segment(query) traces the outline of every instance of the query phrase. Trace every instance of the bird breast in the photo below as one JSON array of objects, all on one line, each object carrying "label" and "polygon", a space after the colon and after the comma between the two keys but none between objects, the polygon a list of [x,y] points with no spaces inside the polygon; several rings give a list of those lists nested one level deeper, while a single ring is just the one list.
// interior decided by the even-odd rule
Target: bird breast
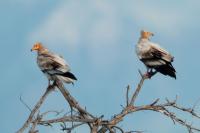
[{"label": "bird breast", "polygon": [[46,58],[41,55],[38,55],[37,59],[37,63],[41,70],[48,69],[46,68],[50,69],[51,65],[50,67],[49,62],[48,64]]},{"label": "bird breast", "polygon": [[144,41],[139,42],[136,46],[136,52],[140,60],[141,59],[145,57],[145,56],[149,56],[147,54],[150,49],[150,45],[146,42]]}]

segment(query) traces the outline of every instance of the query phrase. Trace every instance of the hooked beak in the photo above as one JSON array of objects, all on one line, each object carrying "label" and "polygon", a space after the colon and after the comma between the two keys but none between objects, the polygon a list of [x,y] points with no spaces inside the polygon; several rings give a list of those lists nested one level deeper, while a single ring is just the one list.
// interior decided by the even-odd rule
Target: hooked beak
[{"label": "hooked beak", "polygon": [[35,50],[37,49],[33,48],[30,50],[31,52]]}]

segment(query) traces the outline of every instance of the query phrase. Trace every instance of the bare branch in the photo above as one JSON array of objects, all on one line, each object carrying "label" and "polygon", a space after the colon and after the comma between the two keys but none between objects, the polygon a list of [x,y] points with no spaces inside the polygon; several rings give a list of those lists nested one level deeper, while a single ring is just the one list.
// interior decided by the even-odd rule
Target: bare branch
[{"label": "bare branch", "polygon": [[96,118],[94,116],[81,107],[77,101],[76,102],[75,98],[73,98],[70,94],[67,89],[66,90],[63,84],[60,80],[56,80],[56,83],[58,88],[64,97],[71,107],[75,108],[76,109],[81,113],[79,114],[85,115],[85,114],[93,118]]},{"label": "bare branch", "polygon": [[145,80],[146,79],[148,79],[148,76],[145,74],[142,75],[141,71],[139,69],[139,72],[142,78],[141,79],[136,89],[136,90],[133,95],[130,102],[130,105],[134,105],[134,103],[140,91]]},{"label": "bare branch", "polygon": [[[85,124],[89,126],[91,133],[104,133],[108,132],[113,133],[119,131],[122,133],[131,133],[135,132],[137,133],[141,133],[144,131],[133,131],[125,132],[122,128],[117,125],[123,121],[124,117],[126,117],[130,114],[140,111],[152,111],[160,113],[172,120],[174,124],[176,123],[186,127],[189,133],[193,133],[193,131],[200,132],[200,128],[198,128],[189,123],[175,113],[170,110],[182,112],[189,114],[198,119],[200,119],[200,115],[197,114],[194,109],[196,105],[191,108],[186,108],[178,105],[177,102],[178,96],[175,100],[171,101],[167,99],[164,103],[160,103],[158,98],[154,101],[147,105],[135,106],[135,102],[141,89],[143,84],[146,79],[149,79],[149,75],[143,74],[139,71],[141,78],[140,82],[138,84],[136,89],[133,93],[130,102],[129,99],[129,94],[130,86],[127,86],[126,95],[126,106],[122,108],[122,109],[118,114],[114,115],[111,119],[107,120],[103,120],[103,115],[99,117],[96,117],[87,111],[86,108],[81,107],[76,99],[72,97],[68,90],[66,89],[61,81],[57,79],[56,80],[53,85],[49,87],[40,99],[32,111],[28,119],[23,126],[17,133],[22,133],[32,123],[29,133],[35,133],[39,131],[36,129],[37,125],[50,126],[57,123],[61,123],[62,130],[71,133],[73,129],[74,129]],[[39,114],[39,109],[47,96],[50,92],[52,90],[57,86],[59,90],[62,94],[69,105],[71,109],[70,114],[68,113],[61,117],[57,116],[62,112],[54,111],[47,111],[43,113]],[[56,113],[56,118],[44,120],[43,117],[50,113]],[[72,124],[69,122],[73,122],[71,127],[67,127],[66,124]],[[37,118],[34,117],[38,111]]]},{"label": "bare branch", "polygon": [[80,118],[80,116],[64,116],[59,118],[47,120],[42,121],[44,120],[39,121],[38,123],[42,125],[55,123],[66,122],[79,122],[92,123],[96,121],[93,119]]},{"label": "bare branch", "polygon": [[[166,98],[166,103],[161,104],[157,104],[159,100],[160,99],[156,99],[155,101],[148,105],[139,106],[135,106],[134,103],[140,91],[143,84],[144,80],[148,78],[146,74],[142,75],[143,74],[139,71],[140,74],[142,78],[141,79],[134,93],[133,94],[130,104],[125,108],[118,114],[116,115],[110,120],[103,123],[102,124],[102,128],[98,130],[98,133],[104,133],[110,128],[117,125],[118,123],[122,121],[124,117],[131,113],[133,113],[139,111],[149,110],[152,111],[159,112],[170,118],[173,122],[173,123],[177,123],[184,126],[188,129],[189,133],[195,131],[196,131],[200,132],[200,129],[198,128],[193,127],[193,126],[182,119],[176,116],[176,114],[170,111],[169,110],[168,108],[178,109],[176,110],[181,111],[188,113],[197,118],[200,119],[200,116],[195,113],[194,109],[189,108],[185,108],[177,105],[177,96],[176,99],[174,101],[170,101],[167,99]],[[126,99],[127,101],[127,97],[126,95]]]},{"label": "bare branch", "polygon": [[23,128],[21,128],[16,132],[19,133],[23,133],[23,132],[29,125],[31,123],[34,116],[37,111],[39,110],[40,106],[41,106],[48,95],[55,87],[54,83],[52,86],[48,86],[48,87],[45,92],[35,106],[31,112],[31,115],[30,113],[29,117],[22,127]]},{"label": "bare branch", "polygon": [[72,126],[68,128],[68,126],[67,128],[65,123],[64,122],[62,126],[61,124],[62,129],[60,130],[65,131],[67,131],[67,133],[71,133],[72,131],[73,130],[78,127],[86,123],[80,123],[73,125]]},{"label": "bare branch", "polygon": [[129,104],[129,94],[130,86],[128,84],[127,88],[126,97],[126,106],[130,105]]},{"label": "bare branch", "polygon": [[152,106],[158,103],[159,99],[160,98],[156,99],[153,103],[149,104]]},{"label": "bare branch", "polygon": [[20,95],[20,100],[25,107],[31,112],[32,110],[31,109],[25,102],[22,98],[22,95]]},{"label": "bare branch", "polygon": [[41,118],[41,117],[38,112],[36,119],[32,122],[32,125],[29,131],[29,133],[36,133],[40,131],[34,129],[36,128],[36,127]]}]

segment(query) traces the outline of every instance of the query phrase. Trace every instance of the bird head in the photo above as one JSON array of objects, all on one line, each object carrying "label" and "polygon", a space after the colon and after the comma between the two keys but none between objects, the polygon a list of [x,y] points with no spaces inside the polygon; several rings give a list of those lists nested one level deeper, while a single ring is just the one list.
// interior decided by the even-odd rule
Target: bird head
[{"label": "bird head", "polygon": [[41,50],[42,48],[43,50],[43,46],[42,43],[38,42],[34,44],[31,50],[32,51],[36,50],[37,51]]},{"label": "bird head", "polygon": [[152,36],[153,36],[155,35],[151,32],[142,30],[141,33],[141,38],[148,39]]}]

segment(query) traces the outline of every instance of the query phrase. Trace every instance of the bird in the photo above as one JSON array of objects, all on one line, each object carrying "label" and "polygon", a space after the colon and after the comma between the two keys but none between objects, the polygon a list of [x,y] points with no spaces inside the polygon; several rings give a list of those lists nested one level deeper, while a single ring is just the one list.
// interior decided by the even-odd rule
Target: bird
[{"label": "bird", "polygon": [[52,84],[51,83],[51,81],[56,81],[54,80],[58,79],[66,83],[70,84],[70,83],[74,84],[74,80],[75,82],[77,79],[74,74],[70,72],[70,68],[69,66],[63,58],[63,57],[50,51],[45,47],[43,45],[41,42],[36,42],[33,46],[31,50],[32,51],[37,51],[37,63],[42,72],[47,76],[48,80],[48,85]]},{"label": "bird", "polygon": [[147,73],[146,73],[149,77],[150,78],[155,74],[158,72],[159,72],[164,75],[167,75],[175,79],[176,79],[176,71],[172,64],[173,60],[174,62],[174,57],[167,51],[158,44],[155,43],[150,41],[150,37],[154,36],[155,35],[151,32],[143,30],[141,30],[140,37],[138,42],[136,46],[136,53],[139,59],[139,60],[143,62],[147,68]]}]

